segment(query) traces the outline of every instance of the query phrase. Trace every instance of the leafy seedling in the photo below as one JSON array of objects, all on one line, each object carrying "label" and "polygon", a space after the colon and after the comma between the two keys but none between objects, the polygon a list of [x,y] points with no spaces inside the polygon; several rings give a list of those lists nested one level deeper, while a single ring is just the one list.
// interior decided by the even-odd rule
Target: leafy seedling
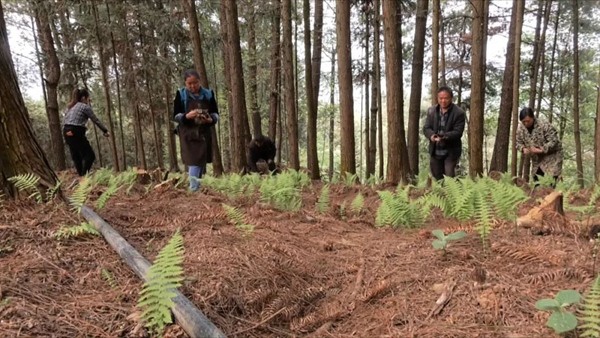
[{"label": "leafy seedling", "polygon": [[548,319],[546,325],[554,330],[558,334],[562,334],[575,329],[578,323],[576,316],[565,309],[569,306],[580,302],[581,298],[581,294],[575,290],[561,290],[556,295],[554,299],[543,299],[539,300],[535,303],[535,307],[539,310],[546,311],[551,311],[552,313]]},{"label": "leafy seedling", "polygon": [[445,235],[443,230],[437,229],[430,232],[437,238],[432,242],[432,246],[437,250],[443,250],[444,254],[446,253],[446,249],[450,241],[458,240],[463,238],[467,235],[465,231],[460,231],[452,233]]}]

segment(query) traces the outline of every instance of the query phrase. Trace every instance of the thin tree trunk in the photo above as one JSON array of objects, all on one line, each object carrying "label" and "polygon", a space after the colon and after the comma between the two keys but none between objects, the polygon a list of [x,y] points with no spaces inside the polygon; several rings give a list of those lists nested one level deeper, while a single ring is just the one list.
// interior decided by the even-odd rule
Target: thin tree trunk
[{"label": "thin tree trunk", "polygon": [[58,96],[58,86],[61,74],[60,63],[54,45],[54,41],[50,26],[50,4],[38,0],[34,6],[36,25],[38,29],[38,34],[45,57],[43,58],[46,77],[44,79],[46,83],[47,99],[47,109],[46,111],[48,119],[50,133],[50,139],[52,152],[51,161],[57,170],[64,170],[66,167],[65,152],[59,115]]},{"label": "thin tree trunk", "polygon": [[489,0],[472,1],[473,11],[472,34],[472,53],[471,74],[472,78],[471,101],[469,112],[470,119],[469,124],[469,173],[472,178],[483,174],[483,142],[485,99],[486,42],[487,36],[486,24],[488,17]]},{"label": "thin tree trunk", "polygon": [[330,106],[331,108],[329,118],[329,168],[328,172],[329,176],[329,182],[331,182],[335,171],[334,164],[334,151],[335,129],[335,80],[336,76],[335,72],[336,56],[336,50],[332,48],[331,65],[330,88]]},{"label": "thin tree trunk", "polygon": [[281,48],[280,29],[281,5],[280,0],[272,0],[272,6],[271,39],[270,46],[271,50],[270,59],[270,85],[269,108],[269,127],[268,136],[274,141],[276,141],[277,132],[278,110],[280,97],[279,92],[279,86],[281,75]]},{"label": "thin tree trunk", "polygon": [[417,0],[414,42],[414,46],[412,66],[411,83],[411,90],[409,106],[408,135],[408,154],[411,174],[418,177],[419,171],[419,127],[422,87],[424,60],[424,52],[428,6],[429,0]]},{"label": "thin tree trunk", "polygon": [[537,103],[535,107],[533,107],[536,112],[541,113],[541,102],[543,94],[544,85],[545,77],[546,53],[546,38],[547,30],[550,18],[550,14],[552,5],[552,0],[545,0],[544,17],[544,22],[541,36],[540,40],[540,44],[542,48],[539,53],[540,63],[540,72],[541,76],[540,81],[537,98]]},{"label": "thin tree trunk", "polygon": [[598,77],[596,89],[597,93],[597,99],[595,120],[594,151],[595,156],[594,157],[595,166],[594,175],[596,184],[600,184],[600,67],[598,67]]},{"label": "thin tree trunk", "polygon": [[341,175],[356,174],[355,146],[354,119],[353,106],[353,92],[351,62],[352,64],[351,49],[350,24],[350,17],[351,13],[350,9],[351,5],[349,1],[341,1],[336,3],[336,37],[338,61],[338,73],[340,104],[340,113],[341,119],[340,123],[341,147],[341,156],[340,169]]},{"label": "thin tree trunk", "polygon": [[555,58],[557,46],[558,31],[559,21],[560,23],[561,6],[559,2],[557,9],[554,24],[554,35],[552,48],[551,59],[549,74],[549,90],[550,94],[548,120],[551,124],[553,119],[554,113],[554,102],[556,83],[553,79],[554,77],[554,72]]},{"label": "thin tree trunk", "polygon": [[317,144],[317,104],[318,100],[317,95],[314,91],[314,84],[312,76],[311,44],[310,21],[310,0],[303,0],[304,38],[305,64],[305,82],[306,90],[308,119],[307,128],[307,134],[308,138],[307,143],[307,167],[313,180],[317,180],[320,179],[320,171],[318,159]]},{"label": "thin tree trunk", "polygon": [[377,86],[377,105],[378,109],[377,114],[377,127],[378,131],[377,138],[377,148],[379,152],[379,170],[378,177],[383,180],[384,176],[384,160],[383,137],[383,118],[381,86],[381,67],[380,54],[381,50],[380,45],[380,31],[381,33],[380,25],[381,21],[380,12],[381,5],[379,0],[374,0],[375,13],[374,28],[374,33],[377,37],[374,41],[374,52],[375,74],[375,79]]},{"label": "thin tree trunk", "polygon": [[[440,10],[440,19],[439,17],[440,25],[440,60],[439,73],[441,76],[438,81],[440,86],[447,86],[446,79],[446,64],[445,41],[445,26],[442,13]],[[437,103],[437,92],[434,98],[435,100],[434,104]]]},{"label": "thin tree trunk", "polygon": [[440,19],[441,15],[440,4],[440,0],[433,0],[432,33],[432,63],[431,74],[432,78],[431,83],[431,104],[436,106],[437,102],[437,96],[439,72],[439,58],[440,36]]},{"label": "thin tree trunk", "polygon": [[371,36],[370,31],[370,7],[367,7],[365,11],[365,51],[364,82],[365,80],[364,89],[365,112],[364,121],[364,142],[365,164],[365,182],[369,177],[369,171],[372,161],[374,164],[374,158],[371,160],[370,141],[370,94],[369,90],[370,82],[369,53],[369,48]]},{"label": "thin tree trunk", "polygon": [[573,128],[576,152],[577,180],[580,187],[582,190],[584,188],[583,167],[581,139],[580,124],[579,102],[580,90],[580,77],[579,48],[578,40],[579,36],[579,0],[572,0],[573,12],[573,56],[574,69],[573,78]]},{"label": "thin tree trunk", "polygon": [[97,7],[96,2],[92,3],[92,8],[94,19],[95,34],[96,36],[98,47],[98,53],[100,60],[101,75],[104,93],[106,111],[107,115],[109,132],[110,132],[110,146],[114,169],[117,172],[121,171],[119,163],[113,122],[112,117],[112,102],[110,94],[110,85],[108,77],[107,62],[104,47],[104,42],[102,38],[101,31],[99,24]]},{"label": "thin tree trunk", "polygon": [[[533,56],[532,61],[530,65],[530,79],[529,98],[529,102],[528,107],[534,108],[536,96],[538,71],[539,71],[540,54],[544,48],[541,44],[540,38],[542,18],[543,2],[542,0],[538,0],[538,6],[536,14],[536,22],[535,33],[533,43]],[[537,117],[539,115],[539,111],[535,111]]]},{"label": "thin tree trunk", "polygon": [[252,2],[247,5],[250,9],[250,13],[248,13],[247,29],[248,39],[248,67],[249,83],[248,87],[249,91],[248,102],[252,117],[252,121],[253,135],[255,136],[262,135],[262,129],[260,109],[259,109],[257,96],[258,88],[258,71],[257,58],[256,35],[256,12],[254,8],[255,4]]},{"label": "thin tree trunk", "polygon": [[519,93],[520,58],[521,56],[521,39],[523,23],[524,7],[524,2],[516,0],[517,11],[516,14],[515,40],[513,68],[514,72],[513,74],[512,97],[512,122],[511,137],[512,141],[511,172],[511,177],[517,177],[517,165],[518,161],[516,145],[516,138],[518,125]]},{"label": "thin tree trunk", "polygon": [[224,90],[226,94],[228,112],[227,116],[228,124],[228,138],[225,149],[227,168],[228,166],[229,171],[236,171],[233,165],[234,140],[236,139],[234,135],[234,122],[233,103],[231,77],[231,70],[230,68],[231,60],[229,44],[229,36],[227,24],[227,15],[225,6],[222,3],[220,10],[220,20],[221,22],[220,29],[222,44],[222,53],[224,66],[224,78],[225,86]]},{"label": "thin tree trunk", "polygon": [[373,25],[374,30],[373,35],[373,56],[372,69],[373,79],[371,87],[371,98],[370,117],[369,149],[370,153],[369,156],[370,160],[367,164],[367,177],[375,176],[375,172],[377,153],[377,125],[378,121],[377,119],[380,109],[378,99],[380,86],[379,71],[379,46],[380,34],[378,24],[374,23],[379,20],[378,13],[379,1],[377,0],[374,3],[373,14],[372,18],[373,22],[368,22]]},{"label": "thin tree trunk", "polygon": [[510,130],[513,108],[513,85],[515,73],[514,71],[516,31],[517,19],[517,2],[520,0],[513,0],[511,19],[509,30],[509,38],[507,44],[507,48],[501,93],[500,107],[498,121],[496,136],[490,167],[490,171],[506,172],[508,169],[508,156],[510,141]]},{"label": "thin tree trunk", "polygon": [[312,71],[313,89],[313,93],[316,99],[314,103],[317,108],[314,110],[318,112],[318,99],[320,91],[321,63],[322,48],[323,46],[322,40],[323,34],[323,0],[314,0],[315,8],[314,19],[313,40],[312,63]]},{"label": "thin tree trunk", "polygon": [[292,39],[291,0],[282,0],[282,7],[283,41],[282,47],[283,61],[283,71],[284,77],[283,81],[285,97],[287,121],[287,128],[290,152],[289,157],[289,167],[296,170],[300,168],[299,160],[297,110],[296,92],[294,86],[296,80],[294,76],[294,50],[292,44]]}]

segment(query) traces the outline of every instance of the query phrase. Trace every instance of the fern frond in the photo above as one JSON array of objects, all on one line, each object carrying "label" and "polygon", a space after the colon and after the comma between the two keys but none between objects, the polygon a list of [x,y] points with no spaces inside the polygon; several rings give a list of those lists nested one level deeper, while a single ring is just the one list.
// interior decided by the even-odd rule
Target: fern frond
[{"label": "fern frond", "polygon": [[96,202],[96,207],[99,209],[103,209],[106,204],[111,197],[115,195],[120,188],[116,183],[115,180],[111,180],[107,188],[100,196]]},{"label": "fern frond", "polygon": [[62,181],[58,180],[55,186],[50,188],[46,191],[46,201],[51,201],[56,195],[60,189]]},{"label": "fern frond", "polygon": [[81,209],[93,187],[88,177],[83,177],[79,184],[75,190],[72,194],[69,199],[69,203],[71,206],[71,210],[80,213]]},{"label": "fern frond", "polygon": [[42,196],[37,186],[39,182],[40,178],[38,175],[31,173],[26,173],[28,174],[23,174],[15,176],[8,178],[8,181],[14,184],[18,191],[25,192],[30,194],[27,198],[34,198],[37,203],[42,203]]},{"label": "fern frond", "polygon": [[59,240],[68,239],[75,237],[79,237],[83,235],[88,234],[99,236],[100,234],[93,226],[86,222],[82,222],[79,226],[70,226],[72,227],[63,226],[52,235]]},{"label": "fern frond", "polygon": [[600,276],[596,278],[589,292],[584,298],[584,300],[580,305],[579,313],[580,315],[579,319],[581,323],[578,328],[583,331],[579,337],[592,337],[596,338],[600,337]]},{"label": "fern frond", "polygon": [[328,186],[327,184],[322,187],[320,195],[317,201],[317,211],[320,213],[324,213],[328,211],[330,206],[329,189],[329,184]]},{"label": "fern frond", "polygon": [[360,214],[362,212],[364,205],[364,196],[359,192],[356,196],[351,203],[350,208],[352,212],[356,214]]},{"label": "fern frond", "polygon": [[492,204],[498,217],[507,221],[511,222],[515,220],[518,206],[529,198],[524,191],[520,188],[511,184],[501,183],[503,182],[498,182],[488,189],[491,194]]},{"label": "fern frond", "polygon": [[137,179],[137,174],[135,170],[132,169],[121,172],[113,179],[117,182],[115,183],[118,187],[127,186],[127,188],[126,193],[129,194],[131,189],[134,185]]},{"label": "fern frond", "polygon": [[104,268],[102,268],[101,271],[101,275],[104,280],[108,283],[110,287],[114,289],[117,288],[118,285],[115,279],[113,274],[108,270]]},{"label": "fern frond", "polygon": [[401,190],[394,194],[389,191],[379,191],[378,193],[380,197],[381,203],[377,211],[376,218],[376,226],[388,226],[397,227],[402,226],[408,228],[416,228],[422,226],[425,219],[424,215],[421,211],[421,206],[417,203],[411,203],[408,194],[408,188]]},{"label": "fern frond", "polygon": [[594,187],[588,203],[590,205],[595,206],[595,205],[597,201],[600,197],[600,184],[596,184]]},{"label": "fern frond", "polygon": [[222,204],[222,208],[223,207],[228,217],[235,227],[239,230],[243,232],[248,235],[252,233],[254,229],[254,226],[249,224],[245,221],[245,217],[242,212],[238,209],[234,207],[230,206],[226,204]]},{"label": "fern frond", "polygon": [[176,296],[175,289],[178,288],[183,280],[183,270],[182,265],[184,257],[183,237],[178,230],[167,244],[159,253],[154,263],[149,269],[146,276],[146,280],[140,292],[140,297],[137,306],[142,309],[142,313],[141,317],[150,331],[160,334],[164,329],[166,325],[173,322],[170,309],[174,305],[173,298]]},{"label": "fern frond", "polygon": [[492,226],[492,212],[490,204],[486,197],[486,194],[476,190],[474,190],[474,194],[475,198],[474,203],[475,211],[478,223],[476,229],[479,234],[481,238],[484,249],[487,247],[487,242]]},{"label": "fern frond", "polygon": [[110,168],[102,167],[94,172],[90,179],[93,186],[108,186],[108,185],[113,177],[113,172]]}]

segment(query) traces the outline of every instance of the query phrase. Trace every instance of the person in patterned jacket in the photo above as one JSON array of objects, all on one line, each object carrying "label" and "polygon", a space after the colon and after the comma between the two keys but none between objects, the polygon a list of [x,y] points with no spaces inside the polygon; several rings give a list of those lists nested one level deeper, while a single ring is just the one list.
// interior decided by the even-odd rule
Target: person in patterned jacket
[{"label": "person in patterned jacket", "polygon": [[552,175],[554,179],[553,188],[561,174],[563,159],[562,145],[555,127],[548,122],[536,118],[532,109],[527,107],[522,109],[519,114],[520,124],[517,131],[517,150],[521,152],[525,155],[530,155],[532,159],[532,169],[534,173],[534,181],[537,182],[539,176]]}]

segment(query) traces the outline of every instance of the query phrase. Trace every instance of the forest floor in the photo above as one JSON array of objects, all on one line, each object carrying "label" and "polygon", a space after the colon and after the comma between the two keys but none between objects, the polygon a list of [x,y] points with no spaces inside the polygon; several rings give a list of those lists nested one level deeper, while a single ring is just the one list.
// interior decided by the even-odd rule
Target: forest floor
[{"label": "forest floor", "polygon": [[[585,236],[559,235],[535,236],[529,230],[498,222],[490,236],[490,245],[486,250],[471,223],[463,224],[434,213],[423,229],[375,228],[375,218],[379,198],[376,190],[363,186],[331,185],[331,213],[317,213],[314,207],[322,185],[316,183],[303,191],[303,208],[298,212],[281,212],[257,201],[256,196],[230,201],[222,194],[204,189],[200,194],[172,187],[161,191],[135,187],[129,195],[121,192],[110,199],[104,208],[96,211],[145,257],[151,260],[179,228],[184,238],[185,256],[185,281],[180,290],[218,327],[229,337],[503,337],[509,338],[552,337],[556,336],[545,324],[549,314],[535,309],[537,299],[551,298],[561,289],[588,290],[594,278],[594,246]],[[84,219],[71,211],[67,202],[40,204],[26,200],[13,202],[4,201],[0,213],[0,337],[143,337],[147,334],[138,320],[137,301],[142,282],[100,236],[89,236],[59,241],[51,235],[63,225],[79,225]],[[452,243],[445,255],[432,248],[432,229],[442,229],[447,233],[462,229],[470,233],[465,239]],[[230,224],[221,203],[230,203],[244,212],[247,222],[256,226],[251,235],[245,235]],[[359,191],[365,196],[365,208],[361,214],[340,218],[339,207],[345,200],[348,204]],[[536,188],[528,202],[521,206],[521,216],[549,191]],[[177,324],[167,327],[165,337],[186,337]],[[451,297],[441,309],[435,303],[444,290]],[[588,193],[583,192],[572,203],[585,203]],[[74,176],[63,173],[64,182],[71,182]],[[100,194],[92,191],[92,200]]]}]

